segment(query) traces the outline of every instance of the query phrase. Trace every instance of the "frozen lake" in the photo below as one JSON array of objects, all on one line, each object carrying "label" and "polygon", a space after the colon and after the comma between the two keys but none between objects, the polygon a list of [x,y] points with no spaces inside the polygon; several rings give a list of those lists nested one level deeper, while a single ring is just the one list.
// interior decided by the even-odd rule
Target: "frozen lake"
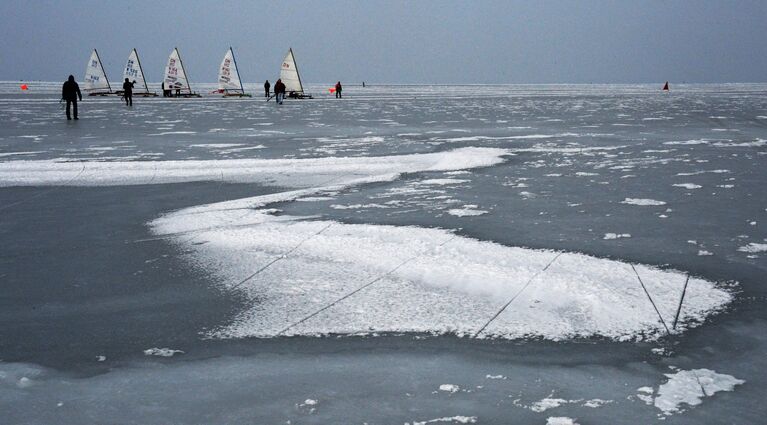
[{"label": "frozen lake", "polygon": [[[765,415],[767,330],[766,294],[767,218],[767,85],[677,85],[667,94],[650,85],[397,86],[345,87],[343,100],[332,99],[324,85],[311,85],[315,100],[287,101],[280,108],[262,98],[136,99],[130,110],[117,98],[86,98],[80,105],[80,120],[67,122],[58,100],[59,83],[29,83],[31,91],[22,94],[14,82],[0,82],[0,361],[0,414],[7,423],[353,423],[674,423],[759,423]],[[208,94],[213,85],[198,85],[195,90]]]}]

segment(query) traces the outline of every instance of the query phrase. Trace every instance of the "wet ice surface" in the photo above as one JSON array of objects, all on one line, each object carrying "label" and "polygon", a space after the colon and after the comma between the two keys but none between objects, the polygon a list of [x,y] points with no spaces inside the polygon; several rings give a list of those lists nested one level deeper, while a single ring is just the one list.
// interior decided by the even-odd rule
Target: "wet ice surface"
[{"label": "wet ice surface", "polygon": [[[0,408],[13,423],[98,422],[124,414],[131,423],[281,422],[304,423],[460,423],[476,417],[476,423],[544,423],[556,420],[578,423],[650,423],[759,422],[763,416],[765,330],[765,191],[766,87],[755,85],[685,86],[666,95],[649,86],[350,87],[343,102],[327,99],[287,103],[279,110],[262,99],[138,99],[130,114],[116,99],[86,99],[78,123],[63,122],[55,90],[14,95],[15,84],[0,83],[0,101],[0,231],[3,235],[0,275],[7,289],[0,301]],[[274,300],[302,300],[298,306],[324,301],[312,286],[335,293],[318,278],[338,275],[331,258],[309,264],[300,262],[328,253],[321,244],[290,261],[280,260],[243,293],[224,289],[296,246],[302,229],[320,231],[324,223],[331,223],[326,240],[344,246],[343,234],[378,236],[419,226],[408,239],[415,247],[432,243],[431,233],[460,238],[462,247],[430,269],[461,276],[445,266],[479,261],[470,241],[495,244],[500,252],[515,249],[551,250],[651,266],[661,271],[691,273],[690,290],[707,281],[735,294],[726,310],[690,330],[681,311],[683,333],[651,343],[582,338],[557,343],[526,339],[487,341],[414,333],[374,336],[380,317],[367,337],[218,340],[202,339],[242,323],[242,317],[267,318]],[[280,203],[265,205],[268,223],[251,230],[242,222],[253,210],[231,211],[234,227],[155,239],[150,222],[196,206],[270,194]],[[461,148],[500,149],[510,154],[490,166],[394,169],[374,180],[359,161],[327,159],[462,152]],[[345,254],[349,283],[379,276],[401,251],[395,248],[355,257]],[[246,234],[262,238],[273,230],[277,236],[239,250],[216,251],[217,237]],[[374,305],[353,305],[326,323],[342,330]],[[455,305],[475,305],[471,298],[456,301],[408,317],[455,317]],[[670,323],[681,292],[674,285],[658,306]],[[705,370],[698,379],[729,390],[697,393],[686,378]],[[352,168],[325,174],[305,169],[298,160],[313,158],[321,168]],[[264,160],[289,160],[271,177],[266,177]],[[143,354],[153,349],[184,351],[170,358]],[[555,314],[579,324],[577,310],[563,309]],[[280,194],[297,188],[309,191],[294,201]],[[416,283],[424,279],[403,269],[402,281]],[[203,162],[179,164],[168,181],[168,163],[189,160]],[[672,410],[655,407],[676,399],[687,400]],[[107,181],[115,187],[62,187],[57,185],[99,185]],[[302,315],[287,309],[284,319],[289,323]],[[406,248],[405,239],[386,237],[392,244]],[[449,280],[437,275],[431,288]],[[381,293],[367,302],[386,302]],[[641,308],[654,312],[645,297]],[[438,391],[445,384],[458,391]]]}]

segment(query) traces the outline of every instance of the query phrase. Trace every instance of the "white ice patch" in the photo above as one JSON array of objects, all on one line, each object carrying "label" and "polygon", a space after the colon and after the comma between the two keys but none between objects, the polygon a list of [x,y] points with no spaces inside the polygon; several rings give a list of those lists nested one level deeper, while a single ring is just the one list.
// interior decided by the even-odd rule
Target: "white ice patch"
[{"label": "white ice patch", "polygon": [[696,189],[698,189],[702,187],[703,186],[691,183],[681,183],[677,184],[672,184],[672,186],[677,187],[679,187],[691,190]]},{"label": "white ice patch", "polygon": [[[462,424],[477,423],[477,416],[465,416],[457,415],[459,416],[446,417],[442,417],[424,421],[414,421],[411,425],[424,425],[432,423],[453,423]],[[405,425],[410,425],[410,423],[406,422]]]},{"label": "white ice patch", "polygon": [[417,182],[418,184],[431,185],[452,185],[464,183],[468,182],[471,180],[463,179],[428,179]]},{"label": "white ice patch", "polygon": [[183,354],[184,352],[180,350],[176,350],[168,348],[158,348],[151,348],[143,351],[145,355],[150,356],[171,357],[178,353]]},{"label": "white ice patch", "polygon": [[503,161],[501,157],[510,153],[505,149],[467,147],[443,152],[379,157],[334,157],[299,159],[241,159],[219,160],[145,161],[120,161],[110,162],[53,160],[27,161],[23,160],[0,162],[0,187],[17,186],[65,185],[76,186],[110,186],[148,184],[161,184],[200,181],[221,181],[233,183],[257,183],[290,187],[306,187],[318,184],[352,184],[361,178],[368,180],[373,175],[378,181],[391,180],[401,173],[425,171],[451,171],[495,165]]},{"label": "white ice patch", "polygon": [[451,384],[443,384],[439,386],[439,391],[447,392],[452,393],[458,392],[461,388],[457,385]]},{"label": "white ice patch", "polygon": [[569,401],[564,399],[558,398],[545,398],[541,400],[532,404],[530,407],[531,410],[537,412],[543,412],[549,409],[561,406],[561,405],[569,403]]},{"label": "white ice patch", "polygon": [[448,214],[460,217],[473,216],[478,216],[483,215],[488,213],[489,211],[476,209],[476,206],[472,205],[467,205],[462,208],[458,209],[449,209],[447,212]]},{"label": "white ice patch", "polygon": [[767,244],[757,243],[750,243],[746,245],[738,248],[738,251],[742,252],[751,253],[767,252]]},{"label": "white ice patch", "polygon": [[[154,220],[151,225],[154,234],[167,236],[187,253],[189,262],[210,273],[223,290],[239,292],[250,305],[228,324],[209,333],[216,337],[271,337],[282,335],[368,334],[379,332],[408,332],[442,334],[473,335],[513,296],[516,300],[484,330],[480,337],[524,338],[535,337],[557,340],[575,337],[602,336],[622,340],[655,338],[666,333],[629,264],[575,253],[562,253],[545,273],[538,274],[558,252],[510,247],[460,236],[441,229],[341,223],[330,221],[307,221],[296,217],[268,215],[259,210],[270,203],[295,199],[321,189],[305,189],[183,209]],[[732,296],[707,280],[691,277],[677,333],[700,321],[729,302]],[[639,265],[635,266],[666,322],[672,322],[686,274]]]},{"label": "white ice patch", "polygon": [[659,206],[666,205],[666,202],[652,199],[634,198],[625,198],[624,201],[621,201],[622,204],[634,205],[643,206]]},{"label": "white ice patch", "polygon": [[658,388],[657,395],[654,400],[654,406],[667,415],[683,411],[680,405],[685,404],[691,406],[701,404],[703,398],[712,396],[716,393],[722,391],[733,391],[736,385],[742,384],[746,381],[724,374],[720,374],[708,369],[696,369],[687,371],[683,370],[672,374],[665,374],[670,379]]},{"label": "white ice patch", "polygon": [[567,417],[548,417],[547,420],[546,425],[578,425],[578,423],[576,423],[574,419]]},{"label": "white ice patch", "polygon": [[625,233],[620,234],[612,233],[606,233],[603,238],[605,240],[611,240],[623,238],[631,238],[631,234]]}]

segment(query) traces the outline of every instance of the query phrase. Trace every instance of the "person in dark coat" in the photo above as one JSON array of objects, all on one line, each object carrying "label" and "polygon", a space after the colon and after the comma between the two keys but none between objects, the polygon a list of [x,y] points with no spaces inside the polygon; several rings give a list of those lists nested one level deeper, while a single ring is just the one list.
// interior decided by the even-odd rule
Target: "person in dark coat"
[{"label": "person in dark coat", "polygon": [[269,81],[267,79],[266,82],[264,84],[265,93],[265,97],[269,97],[270,93],[270,88],[271,86]]},{"label": "person in dark coat", "polygon": [[123,89],[124,93],[123,96],[125,100],[126,104],[126,106],[132,106],[132,92],[135,82],[130,82],[128,78],[125,78],[125,80],[123,84]]},{"label": "person in dark coat", "polygon": [[281,79],[278,79],[274,86],[274,91],[276,98],[276,103],[280,106],[283,102],[284,96],[285,98],[286,87],[284,83],[282,83]]},{"label": "person in dark coat", "polygon": [[70,75],[62,87],[62,99],[66,101],[66,115],[68,120],[71,120],[70,110],[70,106],[73,106],[74,119],[78,121],[78,108],[77,104],[78,98],[82,102],[82,95],[78,85],[75,81],[74,76]]},{"label": "person in dark coat", "polygon": [[341,98],[342,96],[341,94],[342,90],[342,86],[340,82],[341,81],[338,81],[335,86],[335,92],[336,98]]}]

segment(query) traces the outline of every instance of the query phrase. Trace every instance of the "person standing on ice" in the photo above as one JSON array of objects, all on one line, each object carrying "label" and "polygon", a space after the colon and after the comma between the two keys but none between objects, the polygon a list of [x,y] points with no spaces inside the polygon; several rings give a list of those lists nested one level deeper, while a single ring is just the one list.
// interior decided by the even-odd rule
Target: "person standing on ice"
[{"label": "person standing on ice", "polygon": [[62,87],[62,99],[66,101],[66,112],[67,120],[71,120],[70,111],[70,105],[73,107],[74,119],[78,121],[78,108],[77,104],[78,98],[82,102],[82,95],[78,85],[75,81],[74,76],[70,75]]},{"label": "person standing on ice", "polygon": [[269,81],[267,79],[264,84],[265,93],[265,97],[267,97],[268,98],[270,94],[270,88],[271,86]]},{"label": "person standing on ice", "polygon": [[123,89],[124,93],[123,96],[125,100],[126,106],[132,106],[132,90],[135,82],[130,82],[128,78],[125,78],[125,80],[123,84]]},{"label": "person standing on ice", "polygon": [[338,81],[335,86],[335,92],[336,98],[341,98],[342,96],[341,94],[342,90],[342,86],[340,82],[341,81]]},{"label": "person standing on ice", "polygon": [[282,105],[285,95],[286,87],[284,83],[279,79],[275,82],[274,88],[274,92],[276,97],[275,100],[278,105]]}]

